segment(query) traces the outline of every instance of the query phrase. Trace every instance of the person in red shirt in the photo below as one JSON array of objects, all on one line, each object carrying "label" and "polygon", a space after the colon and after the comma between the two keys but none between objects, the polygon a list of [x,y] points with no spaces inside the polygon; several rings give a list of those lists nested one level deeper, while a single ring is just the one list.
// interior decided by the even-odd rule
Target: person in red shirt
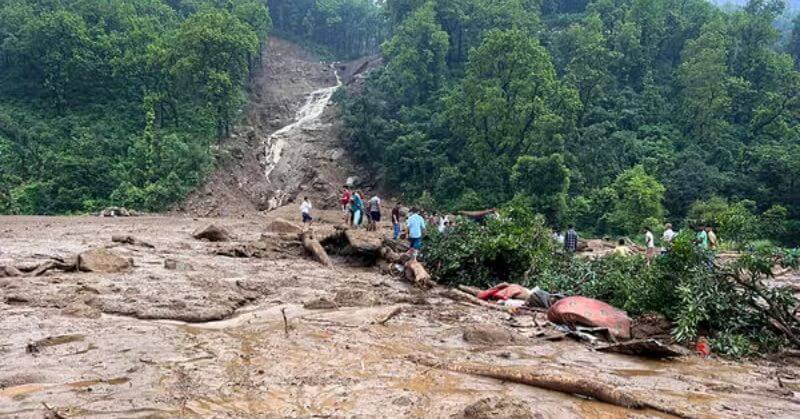
[{"label": "person in red shirt", "polygon": [[340,204],[343,212],[345,215],[345,223],[350,226],[352,222],[352,213],[349,209],[349,205],[352,197],[352,193],[347,186],[343,186],[342,192],[342,196],[340,200]]}]

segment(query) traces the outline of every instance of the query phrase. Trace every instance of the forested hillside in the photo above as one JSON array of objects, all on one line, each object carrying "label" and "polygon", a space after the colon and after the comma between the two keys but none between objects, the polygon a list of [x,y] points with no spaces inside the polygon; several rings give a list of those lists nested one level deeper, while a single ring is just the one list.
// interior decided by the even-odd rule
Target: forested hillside
[{"label": "forested hillside", "polygon": [[212,164],[211,145],[227,134],[245,104],[248,76],[259,64],[261,46],[272,24],[265,4],[259,0],[115,0],[101,1],[11,0],[0,2],[0,213],[23,213],[46,214],[91,211],[111,203],[144,210],[159,210],[181,198],[201,180]]},{"label": "forested hillside", "polygon": [[272,17],[276,33],[287,38],[311,43],[311,47],[321,46],[327,48],[331,54],[341,59],[354,58],[377,53],[380,45],[387,30],[384,13],[375,0],[267,0]]},{"label": "forested hillside", "polygon": [[724,12],[705,0],[530,1],[524,0],[390,0],[385,3],[392,35],[383,45],[386,68],[372,73],[361,94],[342,94],[347,135],[358,155],[385,176],[386,185],[431,208],[472,209],[496,206],[513,199],[529,203],[555,226],[576,222],[581,229],[598,233],[635,233],[644,225],[688,219],[715,224],[725,235],[742,239],[767,236],[792,242],[800,231],[800,75],[797,71],[799,25],[787,50],[781,49],[773,22],[783,11],[783,1],[752,0],[740,11]]}]

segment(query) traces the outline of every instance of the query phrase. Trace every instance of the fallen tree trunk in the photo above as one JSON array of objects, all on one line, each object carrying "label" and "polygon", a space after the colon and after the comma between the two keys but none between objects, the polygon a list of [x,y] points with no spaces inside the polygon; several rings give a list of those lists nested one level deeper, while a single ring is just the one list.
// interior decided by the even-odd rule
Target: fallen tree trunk
[{"label": "fallen tree trunk", "polygon": [[668,406],[660,406],[652,402],[643,399],[615,385],[588,379],[584,376],[572,376],[565,372],[557,375],[553,374],[545,374],[514,367],[497,367],[473,364],[440,363],[428,358],[410,356],[409,360],[415,363],[429,367],[455,372],[491,378],[546,389],[563,393],[588,397],[614,405],[632,409],[641,409],[648,408],[682,418],[691,418],[692,416]]},{"label": "fallen tree trunk", "polygon": [[300,239],[304,247],[308,252],[314,256],[317,261],[328,267],[332,267],[333,263],[329,256],[319,241],[314,238],[313,233],[309,232],[305,232],[300,234]]},{"label": "fallen tree trunk", "polygon": [[55,269],[61,270],[65,272],[72,272],[77,270],[78,268],[76,263],[65,263],[58,261],[54,260],[50,260],[39,265],[32,271],[27,275],[36,277],[44,275],[48,271]]},{"label": "fallen tree trunk", "polygon": [[405,273],[406,279],[418,286],[428,289],[436,285],[434,281],[432,280],[430,275],[421,264],[416,260],[412,259],[405,263]]},{"label": "fallen tree trunk", "polygon": [[149,248],[155,248],[152,244],[142,241],[132,236],[128,235],[112,235],[112,242],[116,243],[127,244],[135,246],[139,246]]}]

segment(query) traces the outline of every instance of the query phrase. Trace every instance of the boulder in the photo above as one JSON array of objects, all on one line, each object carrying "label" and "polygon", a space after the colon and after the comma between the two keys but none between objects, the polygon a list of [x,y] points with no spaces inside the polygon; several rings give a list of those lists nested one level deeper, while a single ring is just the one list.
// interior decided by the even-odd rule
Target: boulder
[{"label": "boulder", "polygon": [[577,325],[607,328],[610,334],[618,339],[631,339],[631,320],[624,311],[618,309],[604,302],[598,300],[580,296],[574,296],[562,299],[551,306],[547,313],[548,320],[556,324]]},{"label": "boulder", "polygon": [[472,419],[499,419],[504,418],[508,419],[512,418],[517,419],[533,419],[541,416],[533,414],[528,404],[519,399],[511,397],[488,397],[471,404],[464,409],[462,417]]},{"label": "boulder", "polygon": [[211,224],[203,228],[199,228],[192,233],[192,235],[195,239],[202,240],[207,240],[211,242],[221,242],[230,241],[230,236],[227,230],[223,228],[213,224]]},{"label": "boulder", "polygon": [[330,309],[335,309],[340,306],[335,302],[323,297],[309,301],[304,304],[305,309],[315,310]]},{"label": "boulder", "polygon": [[130,268],[133,264],[131,259],[123,257],[107,249],[101,248],[92,250],[78,254],[77,263],[78,270],[86,272],[109,273],[119,272]]},{"label": "boulder", "polygon": [[479,325],[475,325],[465,328],[462,335],[465,342],[472,344],[481,345],[499,346],[511,344],[515,342],[515,338],[513,334],[506,330],[497,326]]},{"label": "boulder", "polygon": [[303,231],[301,227],[287,220],[281,218],[277,218],[268,225],[267,230],[272,233],[278,234],[293,235],[299,234]]},{"label": "boulder", "polygon": [[164,263],[165,269],[169,270],[186,271],[190,271],[194,269],[190,264],[173,259],[166,259]]}]

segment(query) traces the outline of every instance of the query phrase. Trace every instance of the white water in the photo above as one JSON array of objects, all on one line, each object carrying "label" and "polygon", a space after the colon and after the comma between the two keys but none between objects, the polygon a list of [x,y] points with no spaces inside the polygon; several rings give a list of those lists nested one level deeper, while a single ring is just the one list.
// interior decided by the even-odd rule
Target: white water
[{"label": "white water", "polygon": [[336,85],[318,90],[313,92],[308,95],[306,103],[297,111],[295,118],[295,122],[282,128],[269,136],[266,142],[265,177],[268,183],[271,183],[270,176],[282,158],[283,151],[287,143],[286,139],[291,132],[315,121],[321,116],[335,91],[342,85],[341,79],[333,64],[331,66],[336,77]]}]

